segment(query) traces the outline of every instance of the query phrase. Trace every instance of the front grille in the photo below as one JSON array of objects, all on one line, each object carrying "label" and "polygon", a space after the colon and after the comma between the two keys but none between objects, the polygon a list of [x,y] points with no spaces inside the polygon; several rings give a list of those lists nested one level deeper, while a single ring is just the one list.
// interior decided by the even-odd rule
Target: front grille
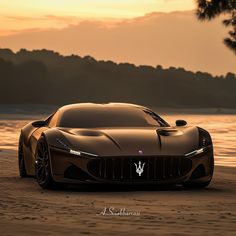
[{"label": "front grille", "polygon": [[[135,180],[135,181],[142,180],[150,180],[148,181],[157,180],[166,180],[183,176],[187,174],[191,169],[192,165],[192,161],[188,158],[183,157],[165,156],[153,156],[149,157],[100,157],[90,161],[88,164],[88,169],[90,173],[94,176],[98,178],[110,180],[122,180],[126,181]],[[140,176],[136,171],[135,162],[138,168],[139,160],[141,163],[141,168],[144,162],[145,164],[143,170]]]}]

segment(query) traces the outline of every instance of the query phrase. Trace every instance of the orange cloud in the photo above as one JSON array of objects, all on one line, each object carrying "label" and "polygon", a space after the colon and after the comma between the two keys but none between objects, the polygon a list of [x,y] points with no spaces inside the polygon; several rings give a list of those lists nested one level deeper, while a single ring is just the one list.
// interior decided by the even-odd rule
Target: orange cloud
[{"label": "orange cloud", "polygon": [[[222,40],[225,34],[225,29],[221,24],[219,19],[208,23],[202,23],[197,21],[192,11],[187,12],[157,13],[152,13],[129,20],[122,20],[117,22],[107,21],[80,21],[60,29],[36,29],[26,30],[10,36],[0,37],[0,43],[1,47],[8,47],[17,50],[21,48],[36,49],[45,48],[54,50],[64,54],[69,54],[90,55],[98,59],[113,60],[117,62],[128,62],[136,64],[141,64],[154,65],[160,64],[166,67],[172,66],[181,67],[195,71],[199,70],[210,72],[214,74],[224,74],[229,71],[236,72],[235,60],[235,56],[223,45]],[[63,18],[55,16],[49,16],[48,18],[55,19],[65,22],[73,22],[73,18]]]}]

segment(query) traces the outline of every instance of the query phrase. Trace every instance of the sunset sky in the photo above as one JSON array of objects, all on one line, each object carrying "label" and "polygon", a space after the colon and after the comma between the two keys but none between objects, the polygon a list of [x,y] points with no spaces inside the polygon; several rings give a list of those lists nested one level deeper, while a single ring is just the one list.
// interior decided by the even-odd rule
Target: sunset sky
[{"label": "sunset sky", "polygon": [[223,38],[227,36],[227,30],[222,24],[220,19],[204,23],[197,21],[194,11],[196,7],[195,0],[84,0],[42,0],[38,1],[32,0],[0,0],[0,48],[9,48],[15,51],[24,48],[31,50],[44,48],[56,51],[64,55],[77,54],[81,56],[89,55],[100,60],[112,60],[116,62],[127,62],[137,64],[155,65],[182,67],[188,70],[209,72],[215,75],[225,74],[230,71],[236,73],[235,55],[223,45]]},{"label": "sunset sky", "polygon": [[168,12],[182,10],[190,10],[194,8],[194,0],[117,0],[49,0],[42,0],[38,1],[32,0],[14,0],[6,1],[0,1],[1,30],[0,35],[4,35],[8,34],[12,31],[16,30],[32,28],[54,28],[63,27],[69,24],[74,24],[80,20],[85,19],[118,19],[131,18],[144,15],[150,12]]}]

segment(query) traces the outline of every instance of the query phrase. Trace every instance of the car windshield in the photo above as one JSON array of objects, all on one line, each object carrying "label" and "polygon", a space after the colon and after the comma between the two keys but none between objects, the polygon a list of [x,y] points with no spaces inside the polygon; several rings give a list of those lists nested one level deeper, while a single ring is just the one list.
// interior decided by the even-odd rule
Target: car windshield
[{"label": "car windshield", "polygon": [[74,109],[67,110],[62,113],[59,119],[57,126],[61,127],[76,128],[87,128],[108,127],[141,127],[164,126],[169,126],[166,122],[150,110],[143,110],[139,108],[127,107],[101,107],[97,108],[85,107],[84,108]]}]

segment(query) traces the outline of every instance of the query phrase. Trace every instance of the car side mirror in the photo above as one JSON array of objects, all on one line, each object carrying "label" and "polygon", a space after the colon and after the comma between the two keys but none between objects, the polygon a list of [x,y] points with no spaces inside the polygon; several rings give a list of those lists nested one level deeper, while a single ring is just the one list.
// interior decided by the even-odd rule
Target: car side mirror
[{"label": "car side mirror", "polygon": [[175,124],[176,122],[176,126],[183,126],[187,125],[187,122],[184,120],[176,120]]},{"label": "car side mirror", "polygon": [[43,127],[48,125],[46,121],[42,120],[37,120],[39,121],[34,121],[32,124],[33,127]]}]

